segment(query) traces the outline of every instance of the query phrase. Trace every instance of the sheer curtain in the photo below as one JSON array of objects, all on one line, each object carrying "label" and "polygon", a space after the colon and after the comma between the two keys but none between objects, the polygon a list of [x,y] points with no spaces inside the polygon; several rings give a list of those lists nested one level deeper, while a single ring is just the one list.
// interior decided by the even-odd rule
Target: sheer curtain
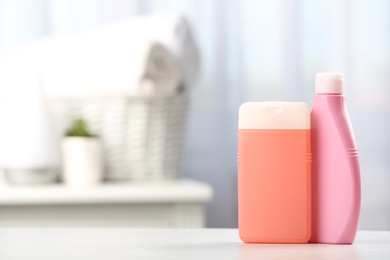
[{"label": "sheer curtain", "polygon": [[390,153],[389,149],[390,137],[389,97],[390,57],[390,2],[385,0],[320,0],[316,1],[304,0],[152,0],[80,0],[61,1],[57,0],[0,0],[0,51],[6,51],[46,35],[88,29],[117,20],[125,19],[135,15],[158,11],[179,11],[187,15],[193,27],[202,55],[202,76],[192,91],[192,102],[182,167],[182,175],[198,179],[212,184],[215,190],[214,200],[207,205],[207,226],[212,227],[237,227],[237,172],[236,159],[237,111],[240,104],[245,101],[279,100],[312,102],[314,91],[314,73],[322,71],[340,71],[345,73],[347,101],[360,152],[363,194],[360,229],[390,229]]}]

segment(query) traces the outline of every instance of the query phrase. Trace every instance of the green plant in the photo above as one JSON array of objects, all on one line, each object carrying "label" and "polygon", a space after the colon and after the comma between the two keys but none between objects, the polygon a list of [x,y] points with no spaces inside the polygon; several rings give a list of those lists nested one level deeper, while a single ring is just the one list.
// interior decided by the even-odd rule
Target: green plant
[{"label": "green plant", "polygon": [[96,135],[95,135],[90,132],[86,123],[83,119],[75,119],[73,123],[71,127],[71,128],[68,129],[66,133],[66,136],[71,137],[96,137]]}]

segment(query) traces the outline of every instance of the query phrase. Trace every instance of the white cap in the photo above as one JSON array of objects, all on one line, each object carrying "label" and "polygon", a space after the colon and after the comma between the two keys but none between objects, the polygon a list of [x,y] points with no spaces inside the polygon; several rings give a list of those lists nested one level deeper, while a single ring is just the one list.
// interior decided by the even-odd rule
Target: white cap
[{"label": "white cap", "polygon": [[240,106],[239,113],[239,129],[310,129],[310,110],[308,104],[301,102],[246,102]]},{"label": "white cap", "polygon": [[315,92],[318,93],[326,93],[330,94],[332,93],[337,94],[341,94],[343,93],[344,83],[344,74],[340,73],[317,73],[315,77]]}]

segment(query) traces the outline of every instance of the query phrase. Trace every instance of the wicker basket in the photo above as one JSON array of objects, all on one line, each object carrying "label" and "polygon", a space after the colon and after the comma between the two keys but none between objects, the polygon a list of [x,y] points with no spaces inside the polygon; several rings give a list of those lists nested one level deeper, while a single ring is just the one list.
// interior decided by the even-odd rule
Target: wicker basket
[{"label": "wicker basket", "polygon": [[188,106],[188,97],[185,92],[174,96],[134,97],[130,96],[126,97],[122,96],[98,98],[94,97],[84,98],[52,98],[50,103],[54,124],[59,134],[63,135],[66,129],[75,118],[82,118],[87,121],[91,130],[100,136],[103,144],[107,180],[151,180],[170,179],[178,176],[179,165],[181,157],[181,152]]}]

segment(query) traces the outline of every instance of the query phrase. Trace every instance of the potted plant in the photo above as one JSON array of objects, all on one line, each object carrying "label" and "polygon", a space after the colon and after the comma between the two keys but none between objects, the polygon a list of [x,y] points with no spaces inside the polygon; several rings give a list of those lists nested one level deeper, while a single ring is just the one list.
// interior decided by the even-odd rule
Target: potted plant
[{"label": "potted plant", "polygon": [[63,179],[66,184],[73,186],[89,186],[98,184],[101,182],[103,175],[102,150],[100,141],[98,137],[90,132],[85,121],[81,119],[77,119],[73,123],[70,129],[66,132],[66,136],[63,140],[62,145],[63,167]]}]

